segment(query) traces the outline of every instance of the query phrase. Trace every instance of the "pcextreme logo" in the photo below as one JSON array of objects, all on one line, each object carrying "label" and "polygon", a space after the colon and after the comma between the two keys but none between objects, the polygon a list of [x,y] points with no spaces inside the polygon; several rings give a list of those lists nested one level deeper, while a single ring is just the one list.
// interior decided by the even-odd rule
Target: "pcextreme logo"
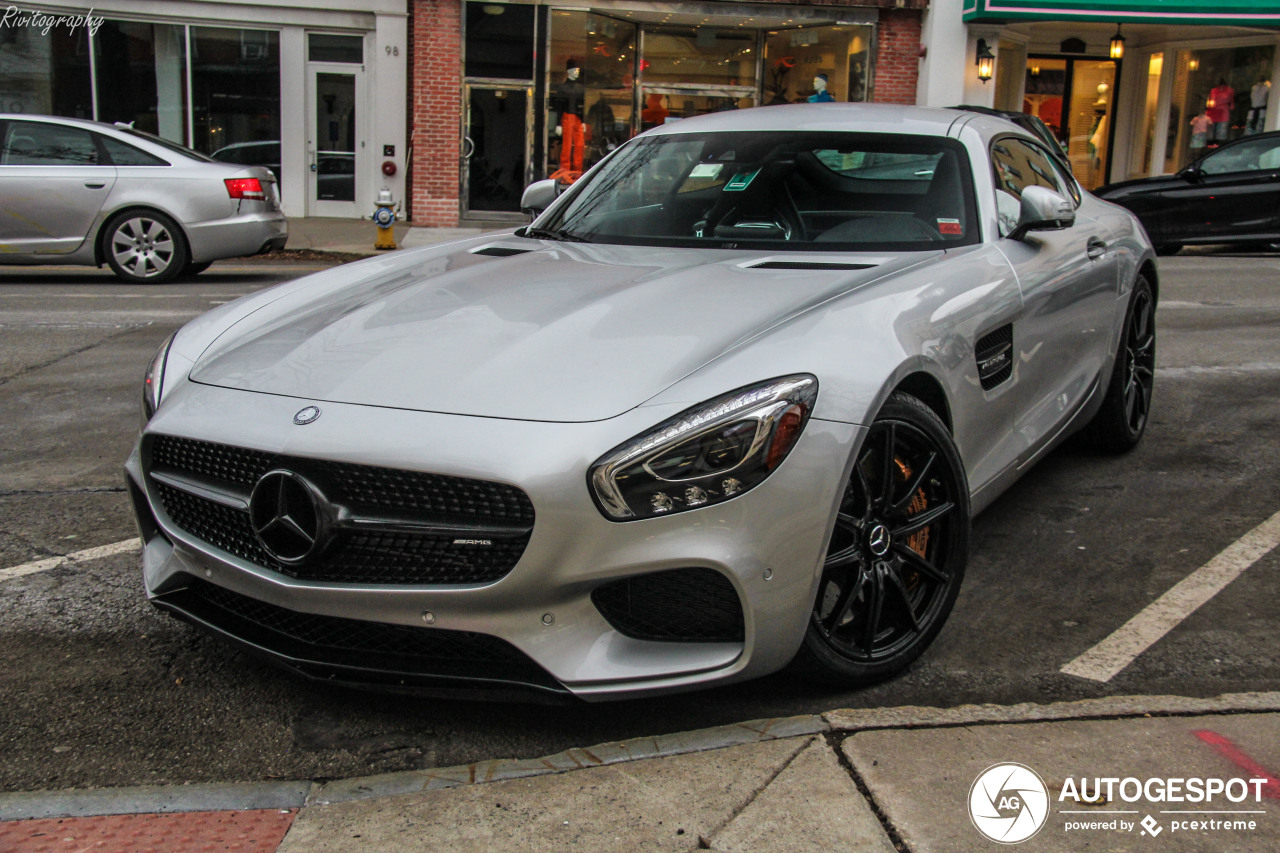
[{"label": "pcextreme logo", "polygon": [[1191,832],[1199,836],[1254,832],[1267,809],[1261,808],[1264,797],[1275,798],[1276,781],[1270,778],[1205,778],[1067,777],[1056,792],[1056,808],[1048,786],[1036,771],[1020,763],[1006,762],[991,765],[976,777],[970,789],[967,805],[971,821],[979,833],[993,842],[1009,845],[1025,842],[1043,829],[1055,812],[1064,833],[1130,833],[1153,840],[1167,829],[1172,834]]}]

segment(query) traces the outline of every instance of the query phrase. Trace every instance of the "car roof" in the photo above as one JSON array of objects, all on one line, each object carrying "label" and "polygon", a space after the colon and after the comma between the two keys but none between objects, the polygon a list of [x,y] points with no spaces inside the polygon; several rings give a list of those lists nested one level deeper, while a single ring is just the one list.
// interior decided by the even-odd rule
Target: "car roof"
[{"label": "car roof", "polygon": [[665,124],[648,132],[649,136],[698,132],[757,131],[859,132],[948,136],[954,136],[958,126],[979,117],[952,109],[896,105],[829,102],[825,103],[780,105],[718,112]]},{"label": "car roof", "polygon": [[[112,123],[78,118],[20,113],[0,113],[0,121],[15,120],[67,125],[94,131],[128,143],[163,159],[170,160],[176,156],[181,156],[189,161],[206,162],[187,153],[176,151],[168,145],[153,141],[145,132],[131,128],[119,127]],[[171,143],[182,147],[180,143]]]}]

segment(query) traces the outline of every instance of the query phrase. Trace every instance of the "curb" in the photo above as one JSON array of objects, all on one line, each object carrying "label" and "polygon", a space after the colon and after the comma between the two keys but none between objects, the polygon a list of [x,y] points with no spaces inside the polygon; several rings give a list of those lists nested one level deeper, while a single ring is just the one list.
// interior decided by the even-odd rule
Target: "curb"
[{"label": "curb", "polygon": [[0,794],[0,820],[203,811],[266,809],[295,809],[554,774],[649,759],[681,755],[781,739],[821,734],[852,734],[860,731],[1038,723],[1058,721],[1280,712],[1280,692],[1225,694],[1210,698],[1167,696],[1122,696],[1043,704],[967,705],[948,708],[917,706],[837,710],[819,714],[760,720],[665,735],[605,743],[532,759],[496,759],[449,767],[354,778],[323,783],[307,781],[256,783],[219,783]]},{"label": "curb", "polygon": [[149,786],[0,794],[0,821],[14,820],[86,817],[112,815],[302,808],[314,785],[308,781],[294,782],[248,783],[216,783],[164,786]]}]

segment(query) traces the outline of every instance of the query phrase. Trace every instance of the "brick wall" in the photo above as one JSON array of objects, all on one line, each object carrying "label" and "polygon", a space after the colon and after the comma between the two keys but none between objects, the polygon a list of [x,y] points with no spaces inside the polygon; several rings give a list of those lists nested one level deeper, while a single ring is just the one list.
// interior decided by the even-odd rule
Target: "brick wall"
[{"label": "brick wall", "polygon": [[886,9],[880,11],[880,25],[878,29],[878,51],[875,70],[873,100],[882,103],[915,104],[916,100],[919,69],[918,49],[921,42],[921,11],[913,9],[891,10]]},{"label": "brick wall", "polygon": [[409,48],[411,58],[409,75],[411,144],[410,205],[411,221],[420,226],[454,226],[459,218],[461,103],[462,62],[461,58],[462,0],[412,0]]}]

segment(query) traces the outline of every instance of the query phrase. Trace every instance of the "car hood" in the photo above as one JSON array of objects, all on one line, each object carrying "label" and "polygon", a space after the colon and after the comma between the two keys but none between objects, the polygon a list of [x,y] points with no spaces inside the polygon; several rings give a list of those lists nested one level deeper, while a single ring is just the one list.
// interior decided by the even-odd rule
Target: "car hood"
[{"label": "car hood", "polygon": [[715,250],[683,250],[553,243],[509,238],[471,241],[449,251],[427,252],[418,262],[351,268],[351,279],[337,287],[299,288],[238,320],[204,351],[189,375],[194,382],[306,399],[511,419],[578,422],[608,419],[634,408],[708,362],[840,294],[942,253],[914,253],[906,256],[826,255],[815,259],[839,269],[760,269],[760,263],[787,263],[781,258]]}]

